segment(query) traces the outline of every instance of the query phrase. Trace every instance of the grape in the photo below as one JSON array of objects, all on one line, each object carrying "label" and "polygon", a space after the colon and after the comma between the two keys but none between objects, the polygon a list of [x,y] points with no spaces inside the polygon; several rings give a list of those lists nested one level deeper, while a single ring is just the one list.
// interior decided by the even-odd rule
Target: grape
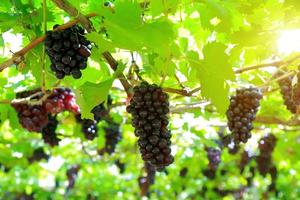
[{"label": "grape", "polygon": [[52,90],[50,96],[49,95],[45,101],[44,101],[43,105],[46,110],[52,114],[57,114],[65,110],[71,111],[72,112],[76,114],[78,114],[80,110],[79,107],[76,102],[76,98],[74,94],[70,89],[66,88],[56,88]]},{"label": "grape", "polygon": [[102,119],[107,116],[111,105],[112,105],[112,100],[110,95],[108,95],[107,102],[107,108],[105,108],[104,103],[104,102],[101,103],[93,108],[91,112],[92,112],[94,116],[94,120],[96,120],[98,122]]},{"label": "grape", "polygon": [[272,160],[272,153],[275,147],[277,139],[276,138],[273,134],[269,134],[260,139],[259,144],[259,148],[260,152],[259,156],[256,157],[257,167],[260,174],[264,176],[268,173],[269,173],[272,168],[273,167],[274,167]]},{"label": "grape", "polygon": [[170,149],[171,142],[170,140],[171,136],[171,132],[167,129],[168,121],[167,113],[169,112],[169,108],[168,95],[162,91],[160,87],[143,82],[140,86],[134,87],[134,94],[130,102],[130,105],[127,106],[127,112],[131,113],[132,117],[132,124],[135,128],[135,135],[139,138],[138,143],[143,160],[149,162],[157,168],[157,170],[163,170],[164,167],[169,165],[174,162],[174,158],[171,154],[171,147]]},{"label": "grape", "polygon": [[79,115],[76,115],[76,119],[79,124],[80,122],[81,127],[81,131],[82,131],[84,135],[87,140],[92,140],[96,137],[97,137],[98,128],[97,127],[97,122],[95,120],[87,119],[83,119],[81,118],[81,114],[77,114]]},{"label": "grape", "polygon": [[21,124],[23,128],[27,129],[28,131],[35,132],[40,132],[44,126],[46,126],[48,122],[48,118],[47,113],[43,106],[41,105],[32,105],[25,103],[12,103],[12,105],[15,109],[18,114],[20,124]]},{"label": "grape", "polygon": [[41,134],[42,132],[42,137],[45,143],[47,143],[51,146],[57,146],[59,143],[60,139],[57,137],[56,132],[55,133],[58,123],[58,119],[57,121],[56,116],[48,115],[49,120],[48,124],[42,129]]},{"label": "grape", "polygon": [[248,152],[245,150],[244,150],[241,155],[239,167],[240,169],[240,173],[243,173],[244,170],[246,165],[250,162],[251,157],[250,157]]},{"label": "grape", "polygon": [[118,124],[114,122],[108,122],[108,127],[106,127],[104,128],[105,132],[105,136],[106,140],[105,143],[105,147],[101,150],[100,150],[99,154],[102,155],[103,155],[104,152],[107,152],[108,154],[112,154],[115,150],[117,144],[121,139],[121,134],[119,124]]},{"label": "grape", "polygon": [[221,153],[221,151],[220,150],[209,147],[206,147],[205,149],[207,153],[207,155],[209,162],[209,169],[215,170],[216,171],[220,162],[221,162],[221,157],[220,159]]},{"label": "grape", "polygon": [[185,167],[181,169],[179,174],[180,176],[181,177],[185,177],[188,172],[188,168],[186,167]]},{"label": "grape", "polygon": [[251,136],[250,131],[253,129],[252,124],[259,106],[259,101],[262,97],[261,93],[258,89],[250,87],[251,88],[238,89],[235,96],[230,97],[230,105],[227,111],[228,126],[233,136],[234,142],[237,144],[241,142],[246,143]]},{"label": "grape", "polygon": [[207,169],[203,170],[204,177],[205,176],[209,179],[214,179],[216,175],[216,170],[212,169]]},{"label": "grape", "polygon": [[80,165],[75,165],[71,166],[67,171],[66,174],[68,179],[68,183],[67,190],[69,190],[73,188],[75,184],[75,182],[77,178],[78,172],[80,169]]},{"label": "grape", "polygon": [[46,34],[46,38],[44,44],[46,48],[46,51],[51,61],[51,69],[56,75],[57,79],[62,79],[66,76],[71,75],[73,78],[78,79],[82,76],[81,70],[87,68],[87,62],[88,58],[91,54],[91,44],[84,36],[84,29],[77,25],[71,27],[62,31],[48,31]]},{"label": "grape", "polygon": [[32,156],[28,158],[28,161],[31,163],[35,161],[39,161],[43,159],[48,160],[50,156],[43,151],[45,150],[41,147],[36,149],[35,149]]},{"label": "grape", "polygon": [[[284,101],[284,103],[289,111],[292,113],[296,113],[297,111],[297,107],[295,103],[295,101],[298,102],[299,96],[299,91],[297,88],[300,86],[298,85],[293,91],[292,82],[292,77],[287,77],[278,81],[280,87],[280,91]],[[283,75],[283,73],[279,73],[279,77],[281,75]],[[294,96],[293,97],[293,92],[295,92]]]}]

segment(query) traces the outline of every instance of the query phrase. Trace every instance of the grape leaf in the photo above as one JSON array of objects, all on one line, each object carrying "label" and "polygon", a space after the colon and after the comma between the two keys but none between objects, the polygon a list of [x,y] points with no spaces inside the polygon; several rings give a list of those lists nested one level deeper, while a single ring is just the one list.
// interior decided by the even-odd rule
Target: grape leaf
[{"label": "grape leaf", "polygon": [[201,91],[202,95],[208,99],[211,99],[212,102],[216,107],[220,113],[224,113],[229,105],[228,94],[228,87],[225,80],[234,80],[234,74],[232,69],[228,61],[229,56],[225,52],[226,46],[222,44],[214,42],[215,43],[210,43],[205,46],[203,50],[204,59],[199,61],[199,56],[197,52],[190,51],[187,56],[191,66],[196,70],[198,75],[200,78],[201,87]]},{"label": "grape leaf", "polygon": [[107,100],[107,97],[109,93],[109,91],[112,86],[113,80],[115,79],[109,79],[105,81],[98,84],[87,82],[81,86],[76,90],[75,91],[77,99],[77,101],[81,109],[82,118],[86,118],[93,119],[93,114],[92,116],[91,110],[97,105]]}]

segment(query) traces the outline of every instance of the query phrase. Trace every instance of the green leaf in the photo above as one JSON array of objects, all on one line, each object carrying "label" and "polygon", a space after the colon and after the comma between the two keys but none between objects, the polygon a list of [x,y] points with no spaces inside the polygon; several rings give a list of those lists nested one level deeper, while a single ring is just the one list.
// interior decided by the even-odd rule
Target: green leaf
[{"label": "green leaf", "polygon": [[93,117],[91,110],[97,105],[101,103],[106,100],[108,95],[114,79],[109,79],[105,81],[98,84],[87,82],[81,86],[75,91],[77,99],[77,101],[80,107],[82,116],[83,118],[87,118],[92,119]]},{"label": "green leaf", "polygon": [[225,113],[226,110],[229,104],[228,95],[228,87],[225,80],[234,80],[234,74],[232,69],[228,61],[228,55],[225,53],[226,47],[225,45],[218,43],[209,43],[204,47],[203,51],[204,59],[199,61],[198,53],[190,51],[187,56],[191,66],[196,70],[198,75],[200,79],[201,87],[201,92],[204,97],[211,100],[216,107],[220,113]]}]

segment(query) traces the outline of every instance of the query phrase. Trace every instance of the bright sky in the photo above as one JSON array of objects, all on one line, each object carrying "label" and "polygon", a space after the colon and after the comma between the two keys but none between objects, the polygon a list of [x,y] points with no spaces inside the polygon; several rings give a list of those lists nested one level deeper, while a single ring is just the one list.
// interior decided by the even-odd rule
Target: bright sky
[{"label": "bright sky", "polygon": [[300,52],[300,29],[296,29],[294,30],[289,30],[283,31],[282,30],[281,35],[278,40],[278,49],[279,53],[286,55],[290,54],[294,52]]}]

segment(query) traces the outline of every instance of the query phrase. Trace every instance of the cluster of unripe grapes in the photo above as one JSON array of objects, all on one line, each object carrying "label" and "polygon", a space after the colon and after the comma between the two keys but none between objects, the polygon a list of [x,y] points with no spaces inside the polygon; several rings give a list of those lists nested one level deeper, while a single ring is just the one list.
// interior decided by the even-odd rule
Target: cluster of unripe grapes
[{"label": "cluster of unripe grapes", "polygon": [[168,126],[169,120],[167,115],[169,112],[169,106],[168,95],[162,91],[162,88],[156,85],[152,85],[142,81],[141,85],[134,87],[134,94],[130,102],[130,105],[127,106],[127,112],[131,113],[132,117],[132,124],[135,129],[135,135],[139,138],[138,143],[143,160],[150,163],[160,169],[171,164],[175,160],[171,154],[171,147],[170,149],[171,141],[171,133],[167,126]]},{"label": "cluster of unripe grapes", "polygon": [[[62,79],[66,76],[71,75],[73,78],[78,79],[82,76],[81,70],[85,69],[87,66],[87,62],[88,58],[91,54],[90,50],[92,48],[91,44],[84,36],[85,32],[83,28],[77,25],[75,25],[67,29],[61,31],[59,30],[49,31],[47,32],[45,41],[46,51],[49,57],[52,64],[51,64],[50,68],[55,74],[58,79]],[[58,27],[56,24],[53,28],[54,29]]]}]

